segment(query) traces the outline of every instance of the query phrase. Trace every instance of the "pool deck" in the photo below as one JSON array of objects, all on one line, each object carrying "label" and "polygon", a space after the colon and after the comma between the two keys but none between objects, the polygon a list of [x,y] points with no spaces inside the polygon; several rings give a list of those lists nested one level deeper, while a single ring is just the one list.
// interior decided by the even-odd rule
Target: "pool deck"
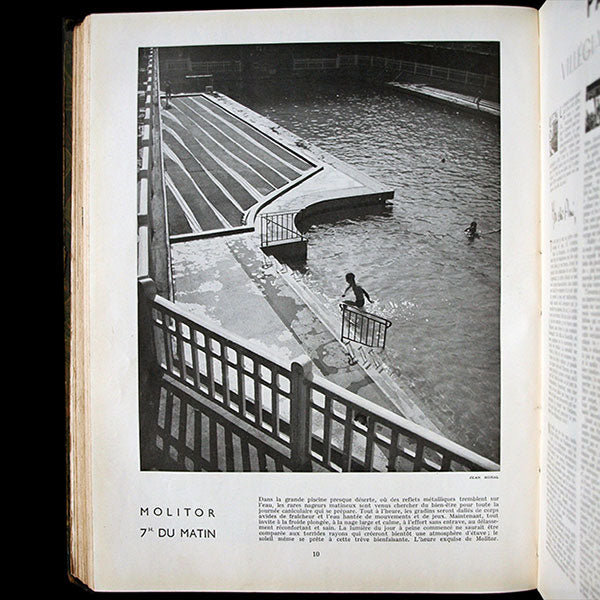
[{"label": "pool deck", "polygon": [[[343,211],[352,206],[380,205],[393,196],[393,191],[366,175],[226,96],[213,93],[210,100],[246,123],[299,157],[308,166],[303,176],[270,192],[249,206],[237,223],[216,230],[190,232],[171,236],[171,256],[173,276],[174,300],[195,315],[246,338],[256,346],[290,361],[304,354],[311,358],[315,370],[337,384],[438,433],[445,434],[435,416],[424,414],[415,395],[400,385],[384,362],[381,351],[360,346],[353,342],[343,343],[340,338],[341,314],[337,306],[304,283],[297,272],[261,251],[258,221],[261,212],[295,211],[320,212]],[[173,189],[177,189],[177,179],[172,177]]]},{"label": "pool deck", "polygon": [[401,83],[392,81],[385,84],[400,92],[420,97],[425,99],[450,105],[465,110],[479,113],[483,116],[500,117],[500,105],[497,103],[482,99],[477,105],[476,97],[448,91],[422,84]]}]

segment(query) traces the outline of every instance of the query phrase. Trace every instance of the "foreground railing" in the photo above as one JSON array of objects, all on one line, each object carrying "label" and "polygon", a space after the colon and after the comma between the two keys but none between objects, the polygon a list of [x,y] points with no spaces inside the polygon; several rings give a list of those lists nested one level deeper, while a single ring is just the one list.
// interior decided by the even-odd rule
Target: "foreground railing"
[{"label": "foreground railing", "polygon": [[163,455],[172,458],[181,468],[217,470],[370,471],[401,471],[498,470],[498,465],[313,373],[307,356],[288,364],[256,348],[251,343],[219,327],[201,324],[175,304],[157,295],[151,279],[140,279],[140,330],[153,335],[140,342],[142,360],[151,368],[159,368],[162,374],[160,401],[152,418],[145,416],[141,423],[157,422],[156,436]]}]

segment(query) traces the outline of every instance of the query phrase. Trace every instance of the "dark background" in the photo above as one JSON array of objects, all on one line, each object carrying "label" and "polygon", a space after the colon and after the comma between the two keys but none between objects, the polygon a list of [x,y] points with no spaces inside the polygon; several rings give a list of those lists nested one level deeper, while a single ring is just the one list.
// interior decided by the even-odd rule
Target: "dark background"
[{"label": "dark background", "polygon": [[[49,436],[39,466],[44,474],[51,475],[37,480],[31,493],[35,503],[50,501],[43,524],[43,535],[40,535],[39,522],[33,525],[35,536],[28,536],[28,547],[33,544],[35,548],[22,556],[28,573],[18,578],[19,592],[40,595],[57,594],[57,598],[95,596],[132,596],[118,593],[105,594],[92,592],[80,584],[70,580],[68,575],[67,496],[68,483],[66,407],[67,399],[66,377],[68,373],[66,342],[68,338],[68,323],[65,313],[68,308],[68,238],[65,234],[63,165],[64,127],[64,100],[63,55],[66,41],[74,26],[89,14],[106,13],[241,9],[238,3],[228,2],[216,3],[180,2],[175,0],[161,5],[151,2],[83,2],[59,3],[54,7],[32,9],[41,37],[36,38],[36,52],[39,59],[40,49],[44,49],[44,81],[51,81],[49,89],[55,90],[55,104],[47,103],[50,113],[46,121],[56,128],[50,137],[56,141],[50,155],[56,162],[49,160],[50,178],[56,185],[56,197],[52,194],[43,204],[41,244],[44,244],[44,260],[48,260],[48,267],[40,266],[45,299],[49,298],[51,333],[48,338],[52,343],[46,346],[48,362],[44,372],[49,374],[51,394],[45,394],[45,414],[42,418],[44,435]],[[543,0],[524,0],[504,1],[497,0],[463,1],[424,0],[382,2],[338,2],[318,3],[296,2],[283,6],[266,2],[244,5],[242,9],[257,8],[292,8],[325,6],[448,5],[459,4],[524,6],[539,9]],[[438,600],[443,598],[477,600],[542,600],[537,590],[502,594],[468,594],[463,595],[421,594],[393,594],[398,599]],[[134,597],[174,597],[176,593],[135,593]],[[298,597],[294,594],[270,594],[277,596]],[[51,55],[52,69],[46,68]],[[38,450],[34,458],[41,458]],[[51,455],[51,463],[45,459]]]}]

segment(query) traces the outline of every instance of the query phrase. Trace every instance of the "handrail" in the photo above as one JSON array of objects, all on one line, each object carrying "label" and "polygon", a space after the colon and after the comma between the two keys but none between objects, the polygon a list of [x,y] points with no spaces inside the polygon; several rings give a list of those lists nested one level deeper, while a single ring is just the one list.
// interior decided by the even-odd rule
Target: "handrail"
[{"label": "handrail", "polygon": [[366,346],[373,347],[384,348],[385,346],[387,329],[392,325],[391,321],[383,317],[361,310],[356,309],[344,303],[339,305],[342,311],[341,328],[341,342],[354,341]]},{"label": "handrail", "polygon": [[457,82],[485,85],[498,85],[499,79],[492,75],[478,73],[401,59],[357,54],[355,55],[338,55],[336,59],[326,58],[294,58],[293,65],[293,70],[327,69],[362,66],[378,67],[398,69],[417,75],[425,75]]},{"label": "handrail", "polygon": [[298,239],[305,240],[305,236],[298,230],[295,224],[295,221],[298,211],[292,212],[282,212],[261,214],[261,247],[266,247],[275,242]]},{"label": "handrail", "polygon": [[[295,235],[300,234],[300,238],[302,235],[299,231],[286,226],[281,224],[280,222],[273,218],[273,214],[268,214],[262,215],[262,217],[266,223],[276,225],[280,229],[287,232],[291,233]],[[297,213],[290,213],[294,215]]]}]

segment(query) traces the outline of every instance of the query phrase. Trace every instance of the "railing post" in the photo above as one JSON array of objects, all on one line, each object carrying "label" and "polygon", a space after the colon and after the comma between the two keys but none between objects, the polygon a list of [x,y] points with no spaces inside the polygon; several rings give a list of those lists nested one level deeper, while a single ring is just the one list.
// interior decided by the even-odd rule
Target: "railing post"
[{"label": "railing post", "polygon": [[293,471],[304,472],[312,471],[312,463],[310,453],[310,438],[311,434],[310,425],[310,391],[307,383],[312,377],[312,364],[308,356],[303,355],[291,364],[290,431],[291,461]]},{"label": "railing post", "polygon": [[153,279],[148,277],[138,278],[138,341],[140,372],[141,377],[148,377],[157,371],[158,355],[156,351],[153,328],[152,311],[152,302],[157,293],[157,287]]},{"label": "railing post", "polygon": [[160,387],[160,372],[157,366],[157,356],[155,348],[152,315],[152,302],[157,292],[156,284],[150,277],[140,277],[138,281],[138,349],[139,359],[138,363],[139,373],[139,416],[140,458],[142,470],[156,468],[160,460],[156,445],[156,440]]}]

